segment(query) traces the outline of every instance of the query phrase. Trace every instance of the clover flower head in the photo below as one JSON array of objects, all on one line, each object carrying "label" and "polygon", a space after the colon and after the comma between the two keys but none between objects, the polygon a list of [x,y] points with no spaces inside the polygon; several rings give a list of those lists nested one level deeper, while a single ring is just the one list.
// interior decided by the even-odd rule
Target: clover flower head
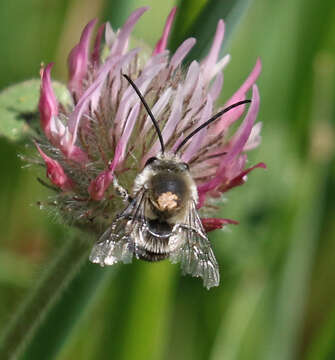
[{"label": "clover flower head", "polygon": [[[162,34],[151,54],[144,54],[140,48],[129,49],[130,37],[134,26],[148,8],[140,8],[132,13],[122,28],[115,32],[107,22],[98,28],[91,51],[91,43],[96,20],[89,22],[84,29],[78,43],[72,50],[68,58],[70,104],[59,103],[54,92],[51,79],[52,63],[41,70],[41,88],[39,106],[41,127],[44,133],[35,143],[47,171],[47,176],[56,191],[55,199],[51,201],[65,220],[75,225],[91,227],[99,233],[123,206],[122,201],[112,185],[115,178],[124,187],[131,190],[135,178],[149,158],[160,152],[160,145],[153,123],[136,93],[122,74],[129,75],[145,98],[158,122],[167,152],[174,152],[185,137],[219,111],[232,104],[246,99],[247,94],[251,89],[251,103],[236,132],[231,135],[230,128],[243,117],[246,105],[239,106],[224,114],[193,137],[179,152],[179,156],[189,165],[192,176],[197,186],[199,201],[197,206],[200,211],[211,208],[212,201],[232,188],[243,184],[249,172],[258,167],[266,167],[262,162],[247,169],[247,152],[260,144],[261,123],[255,123],[259,108],[259,93],[255,83],[261,71],[261,64],[259,60],[245,81],[223,106],[216,104],[223,87],[223,72],[230,59],[229,55],[219,58],[220,50],[224,35],[224,22],[220,20],[208,55],[201,61],[193,60],[188,67],[182,65],[183,60],[195,44],[195,38],[186,39],[172,55],[167,48],[167,42],[176,9],[172,10],[168,17]],[[237,223],[230,219],[202,218],[206,231],[217,229],[228,223]]]}]

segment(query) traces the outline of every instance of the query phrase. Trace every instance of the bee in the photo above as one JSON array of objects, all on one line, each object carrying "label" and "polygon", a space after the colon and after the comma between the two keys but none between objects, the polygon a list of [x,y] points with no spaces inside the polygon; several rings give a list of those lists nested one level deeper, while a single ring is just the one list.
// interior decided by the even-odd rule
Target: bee
[{"label": "bee", "polygon": [[191,175],[189,165],[182,160],[178,153],[183,146],[199,131],[218,118],[224,113],[237,106],[251,101],[249,100],[241,101],[230,106],[221,111],[196,129],[183,139],[174,153],[166,152],[161,132],[158,124],[144,98],[135,84],[127,75],[123,75],[134,89],[145,107],[155,127],[161,146],[161,152],[154,157],[148,159],[143,169],[135,178],[131,196],[114,178],[113,185],[127,203],[125,209],[117,215],[112,223],[94,246],[90,255],[90,261],[102,265],[112,265],[119,262],[130,263],[133,257],[147,261],[154,262],[169,258],[172,263],[180,263],[183,273],[202,278],[204,286],[208,289],[219,285],[220,277],[218,264],[203,226],[197,209],[198,197],[197,186]]}]

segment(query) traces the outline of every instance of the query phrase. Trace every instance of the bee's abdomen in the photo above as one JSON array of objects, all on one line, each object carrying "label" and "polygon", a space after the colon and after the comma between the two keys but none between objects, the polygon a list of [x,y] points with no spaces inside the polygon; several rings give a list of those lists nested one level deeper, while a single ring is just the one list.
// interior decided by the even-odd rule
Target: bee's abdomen
[{"label": "bee's abdomen", "polygon": [[136,257],[139,259],[150,262],[154,262],[163,260],[167,258],[171,254],[167,253],[159,253],[151,252],[147,250],[142,248],[138,248],[136,251]]},{"label": "bee's abdomen", "polygon": [[167,239],[171,236],[172,232],[172,225],[164,221],[160,221],[157,219],[153,219],[155,220],[149,220],[147,221],[148,231],[153,237],[160,239]]},{"label": "bee's abdomen", "polygon": [[144,233],[145,235],[141,244],[135,251],[136,257],[140,259],[153,262],[162,260],[168,257],[170,253],[169,240],[172,233],[172,226],[166,222],[162,222],[158,220],[147,220],[147,229]]}]

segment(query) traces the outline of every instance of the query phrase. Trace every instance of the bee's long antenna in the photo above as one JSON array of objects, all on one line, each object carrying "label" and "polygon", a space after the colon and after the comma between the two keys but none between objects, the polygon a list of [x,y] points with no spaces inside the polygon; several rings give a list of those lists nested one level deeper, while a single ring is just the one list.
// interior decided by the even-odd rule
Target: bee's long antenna
[{"label": "bee's long antenna", "polygon": [[122,75],[127,79],[131,86],[132,86],[139,97],[144,106],[154,125],[160,142],[162,153],[166,152],[165,151],[165,149],[162,135],[157,122],[149,107],[140,91],[132,80],[128,75],[124,74]]},{"label": "bee's long antenna", "polygon": [[220,117],[225,113],[238,106],[251,102],[251,100],[244,100],[235,103],[231,105],[219,112],[211,118],[197,128],[193,131],[180,143],[175,151],[176,154],[193,136],[201,130]]}]

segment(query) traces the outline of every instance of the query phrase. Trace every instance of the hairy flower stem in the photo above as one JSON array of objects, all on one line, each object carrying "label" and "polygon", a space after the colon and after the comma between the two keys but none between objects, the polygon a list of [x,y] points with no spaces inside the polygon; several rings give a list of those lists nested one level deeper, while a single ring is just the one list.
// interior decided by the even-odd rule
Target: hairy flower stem
[{"label": "hairy flower stem", "polygon": [[25,347],[31,340],[36,331],[42,323],[48,313],[52,308],[78,271],[87,258],[91,245],[89,241],[78,240],[78,236],[74,236],[68,240],[55,258],[39,281],[35,288],[28,296],[9,323],[7,327],[0,338],[0,352],[3,359],[16,359],[23,351]]}]

